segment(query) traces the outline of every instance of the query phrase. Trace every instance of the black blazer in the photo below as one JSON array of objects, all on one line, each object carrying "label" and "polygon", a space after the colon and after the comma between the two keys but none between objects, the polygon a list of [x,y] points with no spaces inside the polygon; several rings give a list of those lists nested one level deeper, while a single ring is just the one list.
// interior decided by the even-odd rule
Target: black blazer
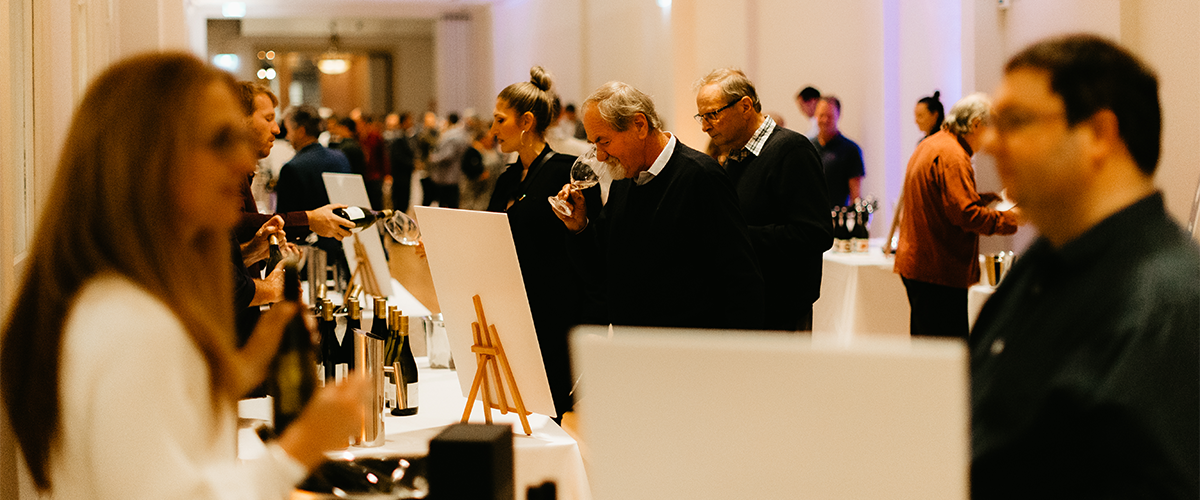
[{"label": "black blazer", "polygon": [[[606,303],[607,320],[614,324],[643,326],[758,329],[762,327],[763,301],[763,282],[731,182],[714,159],[679,142],[669,160],[657,177],[640,187],[631,178],[613,182],[609,196],[598,218],[589,214],[590,225],[570,242],[578,250],[572,254],[580,270],[602,269],[602,274],[592,277]],[[591,256],[586,252],[589,247],[597,252]]]},{"label": "black blazer", "polygon": [[739,206],[748,226],[749,235],[763,272],[766,294],[765,329],[796,330],[799,308],[809,308],[819,296],[822,273],[823,252],[832,246],[832,223],[829,210],[828,191],[820,158],[811,142],[800,134],[777,125],[757,157],[749,156],[742,162],[728,161],[725,167],[737,190]]},{"label": "black blazer", "polygon": [[[566,248],[567,228],[555,214],[547,198],[556,194],[570,181],[570,169],[575,160],[575,156],[558,154],[545,158],[552,152],[547,145],[533,163],[525,179],[521,179],[523,167],[517,161],[510,165],[498,178],[488,207],[489,211],[507,213],[535,326],[555,405],[560,415],[573,407],[571,395],[572,381],[567,339],[569,329],[580,322],[580,313],[586,304],[570,295],[572,285],[578,282]],[[585,197],[599,206],[598,187],[585,191]],[[515,200],[512,206],[508,206],[509,200]]]}]

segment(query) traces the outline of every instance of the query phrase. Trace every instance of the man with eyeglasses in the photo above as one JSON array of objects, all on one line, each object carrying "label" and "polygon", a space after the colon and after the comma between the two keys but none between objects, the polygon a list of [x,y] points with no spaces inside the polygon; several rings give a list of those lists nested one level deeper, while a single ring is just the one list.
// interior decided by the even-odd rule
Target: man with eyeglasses
[{"label": "man with eyeglasses", "polygon": [[1157,78],[1139,59],[1112,42],[1087,34],[1042,41],[1011,58],[996,96],[992,131],[986,136],[984,149],[994,156],[1003,185],[1042,235],[1020,258],[983,309],[970,338],[972,443],[971,486],[973,498],[1117,498],[1196,499],[1200,494],[1200,249],[1167,213],[1153,177],[1160,157],[1162,121]]},{"label": "man with eyeglasses", "polygon": [[581,288],[601,301],[602,316],[588,319],[603,324],[724,329],[760,329],[763,317],[763,279],[738,206],[736,194],[727,176],[712,158],[681,143],[672,133],[665,131],[649,96],[622,82],[609,82],[592,93],[583,103],[583,120],[589,141],[596,146],[596,159],[613,179],[607,201],[597,214],[590,211],[579,189],[568,183],[556,196],[572,205],[571,215],[554,212],[574,235],[568,240],[569,249],[587,281]]},{"label": "man with eyeglasses", "polygon": [[696,83],[697,120],[716,146],[728,153],[724,167],[737,192],[739,205],[748,227],[748,233],[763,272],[765,288],[764,329],[792,331],[809,331],[812,327],[812,305],[819,296],[822,271],[822,253],[832,245],[832,228],[826,184],[816,149],[804,136],[777,125],[771,117],[764,115],[754,85],[741,70],[726,68],[713,71]]},{"label": "man with eyeglasses", "polygon": [[842,135],[838,127],[841,110],[840,100],[836,97],[828,96],[820,99],[815,111],[819,132],[812,142],[819,154],[822,162],[830,200],[832,207],[847,206],[861,196],[861,182],[865,172],[861,148],[853,141]]},{"label": "man with eyeglasses", "polygon": [[984,94],[976,93],[963,98],[950,109],[944,128],[921,142],[913,154],[906,170],[902,211],[894,269],[902,278],[910,304],[910,335],[966,338],[969,331],[967,305],[969,287],[980,280],[978,260],[980,235],[1013,234],[1019,223],[1018,208],[1002,211],[988,207],[988,203],[1000,199],[995,193],[977,193],[972,158],[979,149],[988,125],[991,104]]}]

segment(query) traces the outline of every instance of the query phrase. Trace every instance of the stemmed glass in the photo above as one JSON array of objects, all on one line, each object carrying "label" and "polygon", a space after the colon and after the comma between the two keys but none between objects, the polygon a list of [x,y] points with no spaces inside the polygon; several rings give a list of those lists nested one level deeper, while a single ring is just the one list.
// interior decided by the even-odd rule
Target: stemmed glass
[{"label": "stemmed glass", "polygon": [[[577,189],[581,190],[586,189],[599,184],[600,179],[594,167],[600,163],[596,159],[596,148],[592,147],[586,152],[577,158],[570,171],[571,185]],[[573,212],[570,204],[559,199],[555,196],[549,196],[548,200],[555,211],[561,214],[565,217],[569,217]]]},{"label": "stemmed glass", "polygon": [[421,232],[415,220],[402,211],[397,210],[393,212],[392,216],[383,221],[385,230],[400,244],[406,246],[417,246],[420,242]]}]

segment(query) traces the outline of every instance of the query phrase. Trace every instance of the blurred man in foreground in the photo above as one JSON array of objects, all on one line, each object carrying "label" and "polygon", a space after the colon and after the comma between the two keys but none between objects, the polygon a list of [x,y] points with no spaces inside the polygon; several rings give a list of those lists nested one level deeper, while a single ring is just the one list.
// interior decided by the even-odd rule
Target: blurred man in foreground
[{"label": "blurred man in foreground", "polygon": [[1169,216],[1152,179],[1160,156],[1161,116],[1156,76],[1130,53],[1103,38],[1084,35],[1043,41],[1017,54],[1008,63],[995,103],[992,132],[985,138],[985,150],[996,157],[998,172],[1010,196],[1042,235],[1019,260],[982,311],[970,339],[972,386],[972,446],[971,485],[973,498],[1199,498],[1200,485],[1200,250]]}]

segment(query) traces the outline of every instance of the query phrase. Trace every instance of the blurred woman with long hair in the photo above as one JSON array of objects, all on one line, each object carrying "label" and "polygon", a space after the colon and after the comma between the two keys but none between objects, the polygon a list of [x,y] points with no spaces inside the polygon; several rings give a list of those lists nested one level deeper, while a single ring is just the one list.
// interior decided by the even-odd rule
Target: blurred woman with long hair
[{"label": "blurred woman with long hair", "polygon": [[281,304],[265,315],[243,351],[235,350],[229,234],[240,218],[240,183],[256,164],[232,77],[186,54],[152,54],[121,61],[96,78],[77,108],[61,152],[57,173],[34,237],[25,274],[3,329],[1,390],[7,414],[37,488],[58,498],[282,498],[321,461],[326,450],[344,447],[355,428],[352,413],[362,389],[360,382],[322,391],[261,459],[238,463],[236,451],[236,400],[264,378],[286,322],[300,310],[296,304]]}]

